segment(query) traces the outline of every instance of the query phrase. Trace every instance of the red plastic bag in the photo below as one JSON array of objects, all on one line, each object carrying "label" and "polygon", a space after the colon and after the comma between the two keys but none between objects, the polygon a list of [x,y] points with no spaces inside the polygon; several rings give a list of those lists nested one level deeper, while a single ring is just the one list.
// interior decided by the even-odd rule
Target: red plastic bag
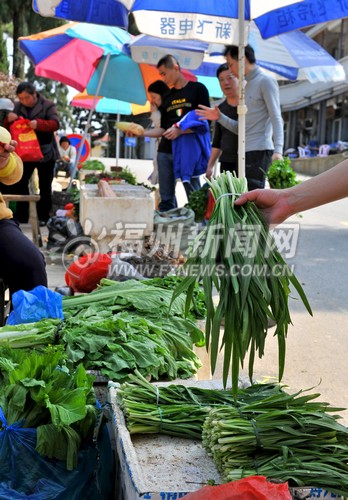
[{"label": "red plastic bag", "polygon": [[69,266],[65,274],[65,278],[66,284],[72,288],[76,292],[89,292],[96,289],[101,279],[106,277],[108,273],[108,269],[112,261],[111,257],[107,254],[92,253],[83,256],[79,258]]},{"label": "red plastic bag", "polygon": [[17,141],[18,144],[16,148],[16,152],[24,162],[29,162],[40,161],[43,157],[37,137],[35,132],[29,125],[30,120],[20,117],[19,119],[10,124],[10,132],[13,140]]},{"label": "red plastic bag", "polygon": [[266,477],[262,476],[251,476],[236,481],[216,486],[205,486],[200,490],[188,494],[183,497],[186,500],[291,500],[292,497],[289,491],[287,483],[278,484],[267,481]]},{"label": "red plastic bag", "polygon": [[207,207],[204,216],[204,220],[209,220],[211,216],[215,205],[215,201],[213,196],[209,189],[208,194],[208,198]]}]

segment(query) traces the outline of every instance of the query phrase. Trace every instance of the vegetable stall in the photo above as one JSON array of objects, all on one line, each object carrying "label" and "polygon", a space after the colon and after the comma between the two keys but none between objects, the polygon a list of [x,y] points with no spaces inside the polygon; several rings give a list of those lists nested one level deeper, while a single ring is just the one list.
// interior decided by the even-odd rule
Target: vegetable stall
[{"label": "vegetable stall", "polygon": [[[30,483],[21,484],[21,494],[32,494],[46,478],[47,462],[59,471],[54,477],[57,491],[70,491],[61,471],[74,472],[84,467],[83,454],[101,458],[95,429],[105,416],[92,390],[96,374],[112,381],[109,392],[113,416],[111,420],[117,444],[145,439],[155,450],[158,436],[165,436],[172,447],[180,449],[182,440],[214,464],[215,484],[233,482],[247,477],[262,476],[271,482],[287,484],[291,489],[311,487],[327,489],[330,493],[341,496],[348,495],[348,429],[338,421],[340,409],[319,401],[319,394],[290,393],[281,384],[286,358],[286,338],[291,320],[289,302],[291,294],[295,292],[310,315],[311,308],[300,283],[278,251],[265,223],[255,206],[234,207],[235,198],[246,189],[245,181],[224,173],[208,183],[216,203],[209,221],[193,242],[188,258],[176,276],[118,282],[103,278],[94,292],[61,299],[64,319],[48,318],[31,323],[0,328],[0,402],[3,440],[18,421],[20,431],[30,436],[33,455],[41,467]],[[262,384],[255,382],[253,372],[255,356],[263,357],[269,319],[276,322],[275,335],[278,341],[279,384]],[[203,388],[192,382],[201,362],[193,347],[205,345],[209,353],[211,369],[215,370],[219,352],[223,351],[223,380],[220,389]],[[15,490],[25,469],[15,466],[3,463],[4,487]],[[245,368],[247,359],[249,387],[240,388],[240,370]],[[211,478],[207,475],[197,484],[188,485],[179,494],[197,490]],[[80,490],[78,494],[109,498],[110,492]],[[120,427],[118,418],[122,413],[125,425],[122,443],[118,437]],[[101,471],[109,484],[114,473],[107,470]],[[205,333],[198,326],[197,319],[205,319]],[[112,498],[127,499],[123,490]],[[215,293],[219,297],[216,305],[212,299]],[[53,493],[44,498],[60,498]],[[117,448],[118,456],[126,451]],[[151,494],[146,488],[141,494]]]}]

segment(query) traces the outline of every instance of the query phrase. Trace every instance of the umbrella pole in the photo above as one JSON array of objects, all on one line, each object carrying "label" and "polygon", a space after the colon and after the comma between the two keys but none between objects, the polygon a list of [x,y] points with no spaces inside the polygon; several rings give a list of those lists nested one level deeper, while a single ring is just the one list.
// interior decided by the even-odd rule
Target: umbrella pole
[{"label": "umbrella pole", "polygon": [[244,32],[245,24],[245,4],[244,0],[239,0],[238,5],[238,16],[239,20],[238,22],[239,38],[238,36],[239,44],[238,54],[239,64],[239,93],[238,116],[238,177],[245,177],[245,115],[247,111],[245,103],[245,88],[244,83],[245,61],[245,36]]},{"label": "umbrella pole", "polygon": [[90,125],[93,113],[95,110],[101,86],[106,72],[110,57],[110,53],[108,53],[106,57],[105,63],[101,74],[93,101],[84,130],[80,145],[78,150],[72,172],[69,184],[67,189],[70,189],[75,178],[77,168],[82,152],[83,147],[85,142]]},{"label": "umbrella pole", "polygon": [[[116,166],[118,166],[119,159],[120,155],[120,131],[117,127],[116,130]],[[121,114],[117,113],[117,124],[120,120],[120,115]]]}]

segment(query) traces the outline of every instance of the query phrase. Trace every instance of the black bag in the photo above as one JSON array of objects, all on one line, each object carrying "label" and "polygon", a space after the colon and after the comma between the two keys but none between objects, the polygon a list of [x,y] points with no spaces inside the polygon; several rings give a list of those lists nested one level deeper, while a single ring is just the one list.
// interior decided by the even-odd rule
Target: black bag
[{"label": "black bag", "polygon": [[[47,222],[47,227],[49,231],[47,245],[47,249],[49,250],[53,248],[58,251],[68,250],[73,250],[73,248],[81,243],[85,243],[90,241],[90,237],[85,235],[82,227],[80,223],[71,218],[66,217],[52,216]],[[68,245],[69,243],[73,243],[72,245]]]}]

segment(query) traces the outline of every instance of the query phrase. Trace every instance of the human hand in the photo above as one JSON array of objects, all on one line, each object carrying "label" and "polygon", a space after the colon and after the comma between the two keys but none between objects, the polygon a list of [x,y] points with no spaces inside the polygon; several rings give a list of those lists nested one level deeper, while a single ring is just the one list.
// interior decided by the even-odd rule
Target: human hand
[{"label": "human hand", "polygon": [[37,128],[37,120],[31,120],[28,125],[29,125],[30,128],[35,129]]},{"label": "human hand", "polygon": [[221,113],[217,105],[212,108],[202,105],[198,105],[199,109],[196,109],[196,114],[201,118],[199,119],[213,120],[217,120],[221,117]]},{"label": "human hand", "polygon": [[17,114],[13,112],[9,112],[7,115],[7,119],[9,123],[11,123],[15,121],[19,118]]},{"label": "human hand", "polygon": [[206,176],[209,180],[212,176],[214,166],[212,165],[213,166],[208,166],[206,170],[205,176]]},{"label": "human hand", "polygon": [[254,202],[261,212],[269,225],[276,225],[282,222],[292,214],[288,201],[288,189],[257,189],[246,193],[241,194],[240,197],[235,200],[235,205],[242,205],[249,201]]},{"label": "human hand", "polygon": [[10,153],[14,152],[17,145],[17,141],[11,140],[10,143],[3,145],[5,146],[0,147],[0,170],[6,167],[9,157]]},{"label": "human hand", "polygon": [[155,103],[151,103],[150,105],[150,109],[151,113],[158,111],[158,107]]},{"label": "human hand", "polygon": [[282,160],[283,158],[282,154],[278,153],[274,152],[276,153],[273,153],[272,158],[272,162],[276,160]]},{"label": "human hand", "polygon": [[178,138],[181,134],[181,131],[179,127],[172,126],[163,133],[163,136],[168,139],[170,140],[174,140]]}]

